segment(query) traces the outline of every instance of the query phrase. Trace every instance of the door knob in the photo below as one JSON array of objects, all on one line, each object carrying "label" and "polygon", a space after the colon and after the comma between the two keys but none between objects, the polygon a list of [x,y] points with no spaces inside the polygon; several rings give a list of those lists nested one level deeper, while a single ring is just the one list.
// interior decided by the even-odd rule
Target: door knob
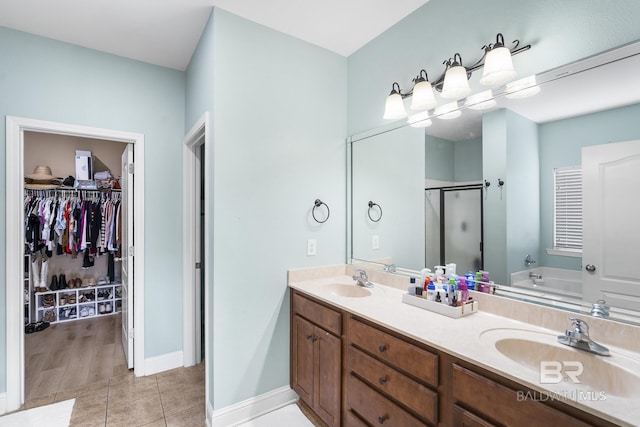
[{"label": "door knob", "polygon": [[596,271],[596,266],[591,264],[587,264],[585,267],[585,270],[591,273]]}]

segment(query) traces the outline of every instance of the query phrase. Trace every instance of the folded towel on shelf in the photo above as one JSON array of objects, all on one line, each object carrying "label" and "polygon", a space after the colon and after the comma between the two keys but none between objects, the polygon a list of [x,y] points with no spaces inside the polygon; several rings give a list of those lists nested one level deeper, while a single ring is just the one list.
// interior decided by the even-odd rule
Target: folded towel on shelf
[{"label": "folded towel on shelf", "polygon": [[102,180],[111,179],[112,177],[112,176],[109,171],[104,171],[102,172],[96,172],[94,175],[94,179],[98,180],[98,179]]}]

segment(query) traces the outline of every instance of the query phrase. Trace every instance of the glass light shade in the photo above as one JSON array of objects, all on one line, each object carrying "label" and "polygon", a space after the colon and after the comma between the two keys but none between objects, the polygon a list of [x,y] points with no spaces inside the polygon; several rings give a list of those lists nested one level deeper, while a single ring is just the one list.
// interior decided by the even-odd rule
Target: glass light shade
[{"label": "glass light shade", "polygon": [[508,48],[504,47],[497,47],[488,52],[484,64],[482,78],[479,80],[480,84],[489,86],[502,84],[514,78],[517,74],[513,66],[511,54]]},{"label": "glass light shade", "polygon": [[540,92],[540,88],[537,84],[535,74],[516,81],[507,84],[505,89],[506,93],[506,97],[512,99],[517,99],[532,96]]},{"label": "glass light shade", "polygon": [[462,66],[454,66],[448,69],[445,75],[443,87],[441,95],[443,98],[450,99],[456,99],[463,98],[471,92],[471,89],[468,82],[466,69]]},{"label": "glass light shade", "polygon": [[407,123],[412,127],[420,128],[424,128],[432,125],[432,121],[429,119],[429,115],[427,111],[419,113],[409,116]]},{"label": "glass light shade", "polygon": [[432,108],[436,106],[437,102],[434,95],[431,83],[425,80],[423,80],[415,84],[413,91],[412,101],[411,105],[411,109],[418,110],[422,109],[427,110]]},{"label": "glass light shade", "polygon": [[407,115],[404,105],[404,103],[401,95],[397,93],[392,93],[387,97],[385,105],[385,111],[382,119],[398,119],[406,117]]},{"label": "glass light shade", "polygon": [[478,110],[486,109],[494,107],[496,105],[496,101],[491,90],[487,90],[470,96],[466,98],[465,104],[468,108]]},{"label": "glass light shade", "polygon": [[461,111],[458,109],[458,105],[457,101],[453,102],[437,107],[434,111],[432,115],[440,119],[453,119],[458,117],[461,115]]}]

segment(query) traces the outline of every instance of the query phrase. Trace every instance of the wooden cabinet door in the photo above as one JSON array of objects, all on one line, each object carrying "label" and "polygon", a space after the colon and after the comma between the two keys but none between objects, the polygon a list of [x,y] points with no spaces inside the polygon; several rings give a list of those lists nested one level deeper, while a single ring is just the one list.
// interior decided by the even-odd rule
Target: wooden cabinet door
[{"label": "wooden cabinet door", "polygon": [[314,326],[309,322],[296,315],[293,317],[292,330],[292,374],[291,383],[292,387],[298,394],[309,406],[313,407],[314,377]]},{"label": "wooden cabinet door", "polygon": [[316,399],[316,407],[321,417],[330,425],[336,426],[340,425],[341,393],[341,339],[320,328],[316,327],[314,332],[317,338],[316,345],[316,352],[318,360]]}]

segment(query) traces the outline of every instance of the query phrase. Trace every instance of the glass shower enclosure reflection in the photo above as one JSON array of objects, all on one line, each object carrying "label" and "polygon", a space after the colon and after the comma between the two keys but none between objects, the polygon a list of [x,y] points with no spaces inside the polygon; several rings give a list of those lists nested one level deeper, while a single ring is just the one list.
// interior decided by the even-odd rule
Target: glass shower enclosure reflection
[{"label": "glass shower enclosure reflection", "polygon": [[482,197],[483,192],[482,185],[465,185],[457,186],[426,188],[425,193],[425,265],[430,268],[437,265],[443,265],[454,262],[457,266],[457,274],[463,274],[469,271],[477,271],[482,269],[484,264],[483,256]]}]

